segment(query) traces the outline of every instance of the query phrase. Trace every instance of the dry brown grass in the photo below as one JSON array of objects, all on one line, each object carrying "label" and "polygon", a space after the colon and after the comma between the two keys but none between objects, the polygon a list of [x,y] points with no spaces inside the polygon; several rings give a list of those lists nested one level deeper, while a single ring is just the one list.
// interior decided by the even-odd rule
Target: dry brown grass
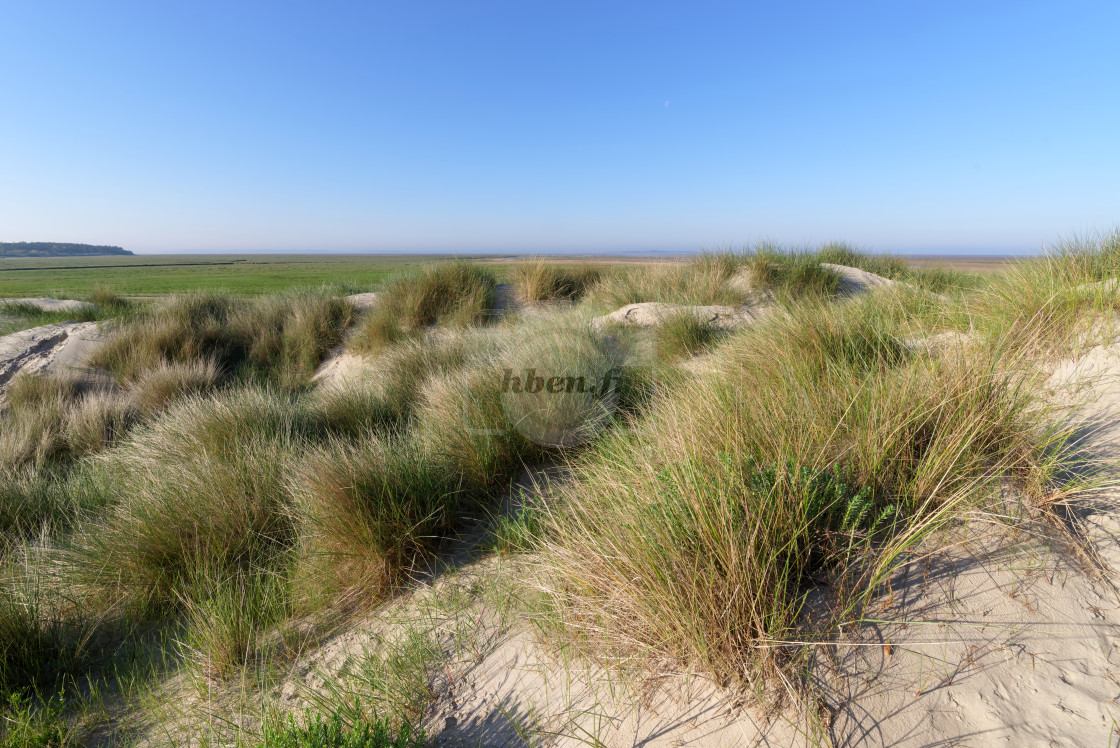
[{"label": "dry brown grass", "polygon": [[144,370],[128,388],[129,397],[134,406],[143,413],[150,414],[163,409],[176,400],[186,396],[205,392],[214,388],[222,378],[218,364],[213,359],[195,358],[177,362],[165,361]]}]

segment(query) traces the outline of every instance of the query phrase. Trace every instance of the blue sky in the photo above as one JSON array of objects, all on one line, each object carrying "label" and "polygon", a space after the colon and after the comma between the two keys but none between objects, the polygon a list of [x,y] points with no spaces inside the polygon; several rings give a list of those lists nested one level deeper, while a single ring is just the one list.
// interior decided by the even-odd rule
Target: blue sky
[{"label": "blue sky", "polygon": [[0,241],[41,240],[118,244],[139,252],[281,250],[372,251],[512,251],[693,250],[769,239],[793,245],[840,239],[881,251],[1030,251],[1061,236],[1111,229],[1120,219],[1120,3],[867,2],[774,3],[544,2],[66,2],[0,1]]}]

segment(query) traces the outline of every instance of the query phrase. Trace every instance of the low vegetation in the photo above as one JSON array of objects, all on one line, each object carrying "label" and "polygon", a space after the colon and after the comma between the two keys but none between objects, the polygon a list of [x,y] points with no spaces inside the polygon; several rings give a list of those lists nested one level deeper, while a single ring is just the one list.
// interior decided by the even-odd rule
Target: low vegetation
[{"label": "low vegetation", "polygon": [[128,317],[135,308],[133,304],[106,287],[100,287],[87,299],[98,306],[69,310],[46,310],[33,303],[25,302],[0,300],[0,336],[44,325],[72,322],[84,322],[117,320]]},{"label": "low vegetation", "polygon": [[352,729],[345,726],[340,715],[336,714],[327,720],[317,714],[309,717],[301,724],[292,719],[281,727],[265,727],[261,748],[422,748],[426,743],[423,733],[416,733],[406,724],[397,729],[392,729],[384,719],[372,723],[362,722]]},{"label": "low vegetation", "polygon": [[[490,521],[490,532],[471,549],[513,554],[531,578],[548,638],[606,663],[652,661],[706,673],[725,685],[796,684],[808,643],[859,617],[903,552],[971,512],[991,508],[1003,487],[1042,511],[1088,470],[1039,392],[1038,367],[1118,303],[1115,287],[1075,288],[1117,276],[1120,243],[1108,236],[986,280],[915,270],[900,261],[861,255],[842,245],[789,253],[770,247],[706,255],[690,261],[600,270],[532,261],[512,272],[522,299],[572,301],[549,314],[491,322],[496,278],[475,263],[443,262],[388,278],[374,309],[364,315],[329,290],[292,292],[248,301],[210,292],[177,295],[140,310],[121,300],[117,334],[94,359],[113,374],[120,389],[90,390],[62,376],[21,376],[11,382],[0,423],[0,692],[5,698],[0,744],[67,745],[81,738],[93,694],[109,687],[123,712],[145,709],[143,693],[180,686],[173,699],[220,708],[232,688],[248,688],[260,714],[237,725],[239,745],[416,746],[424,744],[425,710],[452,638],[438,615],[422,636],[383,641],[368,677],[381,701],[367,709],[351,693],[295,715],[268,713],[266,684],[338,622],[360,611],[380,616],[421,576],[431,580],[460,532]],[[590,317],[637,300],[700,304],[775,303],[781,310],[734,332],[719,330],[688,313],[673,316],[653,332],[593,328]],[[838,302],[836,277],[821,261],[863,266],[949,298],[903,289]],[[309,382],[324,357],[343,343],[365,355],[362,372],[343,382]],[[154,642],[170,663],[141,688],[119,674],[142,642]],[[510,495],[526,468],[548,465],[563,475],[538,497]],[[971,335],[975,344],[934,354],[907,341],[946,330]],[[216,745],[237,717],[209,715],[196,726]],[[704,367],[676,365],[703,351]]]}]

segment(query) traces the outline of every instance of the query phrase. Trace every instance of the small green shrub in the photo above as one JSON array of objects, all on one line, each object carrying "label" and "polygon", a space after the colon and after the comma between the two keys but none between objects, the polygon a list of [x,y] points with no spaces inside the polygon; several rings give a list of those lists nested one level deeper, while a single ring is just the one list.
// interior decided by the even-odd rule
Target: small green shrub
[{"label": "small green shrub", "polygon": [[297,724],[293,716],[289,715],[288,721],[277,726],[266,726],[260,748],[423,748],[427,743],[423,731],[415,731],[407,721],[394,729],[386,719],[376,719],[372,722],[362,721],[349,727],[337,712],[326,720],[320,715],[307,713],[304,724]]},{"label": "small green shrub", "polygon": [[30,695],[25,691],[0,689],[0,748],[66,748],[79,745],[75,732],[65,719],[66,703],[63,695],[53,695],[48,698]]}]

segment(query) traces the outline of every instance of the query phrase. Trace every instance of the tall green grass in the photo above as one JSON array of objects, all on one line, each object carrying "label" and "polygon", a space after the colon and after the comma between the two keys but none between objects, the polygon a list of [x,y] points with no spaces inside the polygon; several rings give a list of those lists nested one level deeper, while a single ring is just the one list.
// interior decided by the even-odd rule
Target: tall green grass
[{"label": "tall green grass", "polygon": [[436,324],[455,327],[465,327],[483,322],[493,307],[496,281],[491,273],[476,264],[465,261],[454,261],[435,264],[394,274],[382,286],[376,306],[359,324],[350,340],[350,349],[358,353],[374,353],[410,334]]},{"label": "tall green grass", "polygon": [[459,477],[447,471],[413,439],[388,438],[370,434],[356,442],[331,442],[302,458],[291,478],[293,523],[298,527],[300,542],[297,576],[308,598],[342,600],[353,603],[378,602],[402,583],[428,559],[455,524],[465,488]]},{"label": "tall green grass", "polygon": [[136,310],[135,304],[119,296],[108,287],[99,287],[87,298],[97,307],[68,311],[50,311],[44,310],[33,304],[20,302],[10,302],[0,299],[0,336],[21,330],[43,325],[67,322],[80,322],[121,320],[129,318]]},{"label": "tall green grass", "polygon": [[863,252],[845,242],[828,242],[810,254],[814,262],[856,267],[890,279],[905,282],[924,290],[941,294],[972,289],[981,285],[982,279],[977,275],[959,271],[946,267],[915,267],[903,257],[888,254]]},{"label": "tall green grass", "polygon": [[121,332],[95,353],[90,363],[113,372],[126,385],[137,382],[147,373],[171,365],[210,363],[235,380],[269,383],[291,390],[305,385],[325,355],[339,343],[353,316],[353,307],[345,300],[319,292],[300,291],[248,301],[211,293],[193,293],[174,296],[127,323]]},{"label": "tall green grass", "polygon": [[700,305],[734,305],[742,303],[750,297],[750,288],[734,288],[728,283],[741,265],[741,258],[731,253],[710,254],[684,263],[670,262],[651,263],[633,267],[621,266],[607,269],[599,280],[586,291],[587,302],[598,308],[612,309],[635,303],[660,302]]},{"label": "tall green grass", "polygon": [[840,306],[807,303],[735,337],[721,351],[710,373],[684,381],[660,398],[643,424],[644,433],[611,437],[576,464],[573,482],[562,489],[561,507],[550,515],[545,566],[553,605],[562,612],[568,634],[596,653],[637,652],[671,658],[725,681],[748,682],[788,665],[792,650],[781,645],[821,633],[808,627],[802,609],[814,577],[831,578],[835,609],[851,614],[874,588],[899,550],[945,518],[981,504],[1008,481],[1033,500],[1049,491],[1065,458],[1064,433],[1052,429],[1031,378],[1015,375],[1014,353],[997,342],[965,359],[909,356],[874,300]]},{"label": "tall green grass", "polygon": [[681,311],[666,318],[657,326],[655,335],[658,355],[673,360],[697,355],[712,347],[719,340],[726,336],[726,332],[717,328],[705,320],[687,311]]},{"label": "tall green grass", "polygon": [[1120,230],[1100,236],[1065,239],[1049,248],[1043,256],[1017,262],[1001,273],[995,274],[980,288],[965,299],[964,307],[972,324],[988,335],[1007,337],[1015,347],[1050,358],[1066,354],[1076,346],[1092,338],[1092,327],[1109,321],[1120,308],[1120,284],[1108,282],[1120,277]]},{"label": "tall green grass", "polygon": [[521,300],[531,302],[565,300],[576,300],[582,297],[586,291],[598,281],[602,275],[602,268],[592,265],[550,262],[542,258],[536,258],[515,265],[510,274],[513,286]]},{"label": "tall green grass", "polygon": [[100,469],[114,497],[105,515],[85,523],[70,542],[62,563],[70,582],[92,588],[139,611],[173,609],[190,586],[191,575],[201,567],[230,573],[270,567],[293,544],[284,486],[288,458],[302,448],[307,434],[322,428],[289,396],[257,387],[182,400],[150,424],[131,433],[127,440],[100,461]]},{"label": "tall green grass", "polygon": [[975,288],[980,282],[977,277],[943,268],[914,268],[901,257],[860,252],[848,244],[832,242],[815,249],[787,248],[764,242],[753,246],[704,253],[688,261],[656,263],[610,268],[586,293],[588,300],[598,308],[615,308],[634,303],[663,302],[692,305],[736,305],[751,301],[776,301],[784,304],[807,298],[828,298],[838,290],[838,276],[820,265],[826,263],[856,267],[936,293]]},{"label": "tall green grass", "polygon": [[135,419],[131,404],[121,398],[105,392],[85,391],[76,378],[68,375],[44,374],[20,374],[11,381],[7,392],[6,411],[0,415],[0,466],[14,467],[24,465],[40,467],[59,463],[103,449],[124,434]]},{"label": "tall green grass", "polygon": [[652,263],[636,266],[614,268],[587,292],[588,300],[598,307],[615,308],[634,303],[663,302],[693,305],[738,305],[752,300],[759,301],[770,299],[786,302],[807,296],[825,297],[836,291],[838,280],[834,273],[820,267],[821,260],[811,253],[798,250],[786,250],[767,243],[753,247],[705,253],[685,262]]}]

